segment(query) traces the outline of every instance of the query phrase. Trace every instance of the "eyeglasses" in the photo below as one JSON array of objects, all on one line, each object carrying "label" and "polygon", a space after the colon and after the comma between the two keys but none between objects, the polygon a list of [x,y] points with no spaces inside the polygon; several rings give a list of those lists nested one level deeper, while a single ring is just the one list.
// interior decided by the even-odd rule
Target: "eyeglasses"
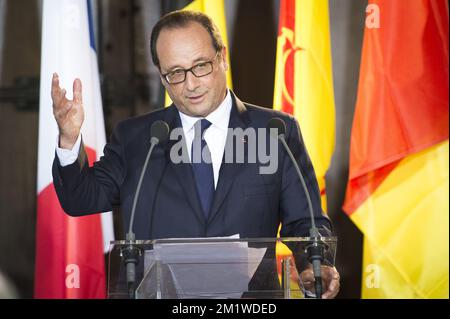
[{"label": "eyeglasses", "polygon": [[215,56],[212,60],[204,62],[199,63],[188,69],[177,69],[165,74],[161,74],[164,78],[169,84],[178,84],[184,82],[186,78],[187,72],[191,72],[195,77],[202,77],[211,74],[213,70],[213,64],[217,57],[219,52],[217,52]]}]

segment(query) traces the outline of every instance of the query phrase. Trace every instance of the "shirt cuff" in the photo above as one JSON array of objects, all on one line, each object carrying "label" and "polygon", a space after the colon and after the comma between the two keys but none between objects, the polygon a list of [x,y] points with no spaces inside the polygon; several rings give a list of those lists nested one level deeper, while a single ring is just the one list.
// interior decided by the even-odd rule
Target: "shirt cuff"
[{"label": "shirt cuff", "polygon": [[59,160],[61,166],[64,167],[72,164],[77,160],[81,143],[81,135],[80,133],[77,140],[72,149],[73,150],[63,149],[58,146],[59,144],[59,136],[58,134],[56,146],[57,145],[56,149],[56,153]]}]

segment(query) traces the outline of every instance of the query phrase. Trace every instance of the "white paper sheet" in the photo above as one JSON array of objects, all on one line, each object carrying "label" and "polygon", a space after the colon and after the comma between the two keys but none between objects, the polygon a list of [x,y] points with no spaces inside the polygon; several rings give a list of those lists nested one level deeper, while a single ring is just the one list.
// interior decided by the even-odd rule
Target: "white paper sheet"
[{"label": "white paper sheet", "polygon": [[[146,252],[146,267],[155,260],[160,262],[160,265],[166,265],[171,275],[178,298],[240,298],[243,292],[248,291],[248,285],[266,252],[266,248],[248,248],[247,242],[204,242],[204,238],[189,238],[190,241],[195,240],[200,242],[182,243],[155,243],[154,251]],[[238,234],[230,237],[218,237],[213,239],[239,238]]]}]

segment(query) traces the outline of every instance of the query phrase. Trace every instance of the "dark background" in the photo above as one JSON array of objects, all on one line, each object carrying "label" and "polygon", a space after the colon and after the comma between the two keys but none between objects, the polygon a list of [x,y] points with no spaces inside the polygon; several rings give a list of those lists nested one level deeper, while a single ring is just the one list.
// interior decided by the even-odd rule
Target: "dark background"
[{"label": "dark background", "polygon": [[[33,293],[36,205],[36,186],[41,30],[42,0],[0,0],[0,243],[0,271],[10,278],[22,298],[31,298]],[[152,27],[163,13],[181,7],[188,1],[138,0],[94,0],[97,47],[100,67],[107,136],[118,121],[136,115],[145,113],[162,106],[163,92],[157,72],[151,63],[149,48],[149,37]],[[339,239],[337,254],[337,267],[341,274],[341,291],[337,298],[359,298],[361,282],[362,236],[341,208],[344,198],[347,179],[350,135],[358,81],[360,57],[367,0],[329,0],[336,113],[336,148],[327,178],[328,210]],[[225,0],[234,90],[243,101],[270,107],[272,103],[279,5],[279,0]]]}]

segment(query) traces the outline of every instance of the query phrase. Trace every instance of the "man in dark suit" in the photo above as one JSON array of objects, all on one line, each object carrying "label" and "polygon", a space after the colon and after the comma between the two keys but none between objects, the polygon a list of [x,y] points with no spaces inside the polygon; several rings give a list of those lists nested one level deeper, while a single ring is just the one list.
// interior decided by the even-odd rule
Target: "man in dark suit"
[{"label": "man in dark suit", "polygon": [[[254,130],[256,138],[267,132],[257,129],[264,129],[271,118],[278,117],[286,122],[286,139],[303,173],[310,192],[317,225],[331,228],[329,219],[320,212],[320,196],[315,174],[304,145],[296,120],[285,114],[241,102],[226,86],[226,50],[216,27],[207,15],[190,12],[174,12],[163,17],[153,29],[151,40],[152,59],[160,72],[161,80],[173,102],[170,107],[121,122],[114,130],[111,141],[106,145],[102,159],[89,168],[82,142],[80,131],[84,119],[81,82],[74,80],[73,99],[68,101],[55,73],[52,82],[52,95],[55,116],[59,129],[59,145],[53,167],[54,184],[63,209],[72,216],[80,216],[102,211],[110,211],[114,205],[121,205],[126,227],[129,221],[134,194],[150,142],[150,128],[155,121],[164,120],[173,132],[178,129],[179,137],[154,148],[142,185],[141,193],[136,212],[134,230],[138,239],[230,236],[238,233],[241,238],[276,237],[278,228],[282,223],[281,236],[309,236],[310,220],[306,198],[295,170],[286,153],[280,148],[275,158],[277,169],[271,174],[261,174],[261,161],[249,162],[250,142],[245,136],[233,144],[244,148],[244,163],[225,160],[231,129]],[[326,291],[323,297],[334,297],[339,289],[339,276],[335,268],[329,268],[325,277]],[[174,162],[174,147],[181,144],[187,162]]]}]

